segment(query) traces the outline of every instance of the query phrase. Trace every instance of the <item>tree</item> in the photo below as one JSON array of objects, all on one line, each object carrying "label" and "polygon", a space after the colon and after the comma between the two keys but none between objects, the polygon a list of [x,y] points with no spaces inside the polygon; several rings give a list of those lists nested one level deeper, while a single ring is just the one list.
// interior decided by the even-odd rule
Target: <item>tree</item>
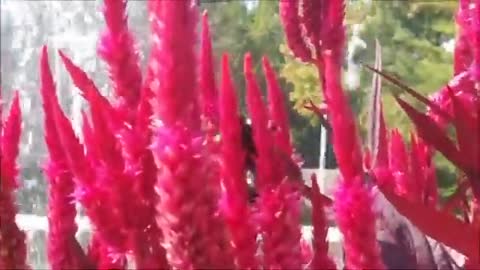
[{"label": "tree", "polygon": [[[208,9],[213,36],[213,43],[218,68],[218,61],[221,53],[228,52],[231,57],[232,70],[241,101],[242,110],[245,112],[243,66],[243,55],[247,52],[251,52],[255,63],[255,67],[261,87],[265,85],[261,69],[261,58],[264,54],[269,57],[275,70],[281,70],[285,64],[285,59],[278,45],[284,41],[283,33],[278,16],[278,1],[260,1],[250,11],[241,0],[228,2],[202,3],[202,8]],[[316,125],[311,125],[308,120],[300,115],[293,109],[294,103],[287,104],[290,110],[290,118],[294,142],[299,153],[303,155],[307,167],[318,167],[320,127]],[[287,96],[291,93],[292,87],[284,80],[279,77],[282,88]]]},{"label": "tree", "polygon": [[[355,60],[373,65],[374,59],[374,45],[375,39],[379,40],[382,46],[383,69],[389,72],[424,95],[428,95],[437,90],[452,77],[452,54],[444,49],[443,45],[454,37],[455,30],[454,15],[456,3],[443,2],[439,3],[428,2],[424,3],[399,1],[378,1],[366,3],[368,1],[351,1],[347,7],[348,36],[352,33],[351,25],[359,23],[363,30],[360,34],[367,46],[366,50],[361,51]],[[320,94],[316,71],[313,67],[300,63],[291,57],[287,49],[283,45],[282,50],[285,56],[286,63],[282,70],[282,76],[293,85],[294,90],[290,94],[290,98],[295,104],[294,108],[301,114],[309,118],[314,125],[316,122],[314,115],[303,108],[305,100],[312,99],[316,102],[320,102],[322,98]],[[385,116],[388,126],[398,128],[407,139],[408,134],[412,129],[409,119],[396,104],[390,92],[399,90],[384,81],[383,99]],[[363,69],[360,74],[360,86],[356,89],[349,92],[352,105],[354,109],[358,114],[361,131],[364,136],[367,122],[367,102],[368,92],[371,87],[371,72]],[[450,187],[449,183],[453,183],[452,169],[443,158],[438,157],[437,162],[441,181],[445,187]],[[419,106],[418,102],[414,104]]]}]

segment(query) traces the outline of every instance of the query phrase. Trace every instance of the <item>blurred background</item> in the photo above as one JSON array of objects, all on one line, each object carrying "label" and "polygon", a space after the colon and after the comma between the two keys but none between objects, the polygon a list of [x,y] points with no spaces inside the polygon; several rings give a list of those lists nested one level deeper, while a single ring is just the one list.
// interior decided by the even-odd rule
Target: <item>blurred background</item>
[{"label": "blurred background", "polygon": [[[106,96],[110,93],[105,65],[96,55],[96,47],[99,33],[104,27],[101,11],[102,1],[43,1],[1,0],[1,85],[4,101],[9,105],[14,90],[20,90],[24,118],[20,159],[22,187],[18,190],[18,202],[21,214],[46,215],[46,184],[41,170],[45,157],[45,146],[43,136],[43,116],[39,91],[39,54],[42,44],[48,44],[50,51],[50,60],[57,84],[57,90],[64,110],[69,113],[76,127],[80,126],[80,111],[85,105],[54,50],[61,49],[89,74]],[[382,46],[383,67],[423,94],[433,93],[452,76],[453,40],[455,32],[454,15],[457,2],[349,0],[347,7],[348,41],[344,67],[344,83],[364,135],[368,108],[368,94],[371,88],[371,73],[361,67],[361,63],[373,64],[375,39],[379,40]],[[264,84],[260,66],[261,56],[267,55],[280,75],[282,88],[288,98],[293,137],[297,150],[305,160],[304,168],[315,169],[319,167],[321,127],[315,116],[302,107],[307,100],[321,101],[317,75],[313,67],[299,62],[292,58],[286,46],[278,14],[278,1],[237,1],[200,0],[200,7],[209,11],[217,67],[221,53],[228,52],[231,56],[234,77],[240,97],[244,97],[244,88],[242,60],[244,52],[251,52],[255,60],[259,80]],[[146,1],[135,0],[128,3],[129,24],[136,37],[144,70],[149,52],[149,28],[146,12]],[[383,102],[388,126],[397,128],[408,137],[411,127],[407,118],[398,108],[389,93],[396,89],[385,83]],[[454,188],[453,184],[455,175],[452,166],[439,156],[437,160],[437,170],[443,195],[449,194]],[[325,167],[335,169],[336,165],[330,144],[327,139]],[[45,256],[40,251],[30,256]]]}]

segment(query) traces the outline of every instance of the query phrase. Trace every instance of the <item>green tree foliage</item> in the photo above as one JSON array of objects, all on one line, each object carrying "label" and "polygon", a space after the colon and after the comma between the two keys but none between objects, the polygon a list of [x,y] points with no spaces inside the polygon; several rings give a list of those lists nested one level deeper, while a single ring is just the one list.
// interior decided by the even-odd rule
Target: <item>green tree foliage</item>
[{"label": "green tree foliage", "polygon": [[202,3],[201,8],[208,11],[213,37],[213,42],[217,71],[219,66],[219,60],[224,52],[229,54],[234,78],[239,92],[242,99],[242,108],[244,108],[244,99],[243,57],[245,53],[250,52],[255,60],[254,67],[257,73],[259,82],[264,86],[264,83],[261,66],[261,56],[268,56],[271,61],[274,68],[278,70],[283,66],[283,55],[278,51],[278,46],[283,40],[283,33],[280,25],[277,10],[279,5],[274,1],[261,1],[249,10],[243,1],[209,2],[208,0]]},{"label": "green tree foliage", "polygon": [[[424,95],[428,95],[436,91],[452,77],[452,54],[444,49],[443,45],[454,37],[455,31],[454,15],[457,3],[443,2],[439,3],[431,2],[377,1],[366,3],[368,1],[351,1],[347,8],[347,23],[350,37],[352,24],[362,24],[362,29],[360,35],[367,45],[367,49],[358,54],[356,61],[374,65],[374,40],[379,39],[382,46],[383,69],[389,72]],[[314,116],[303,108],[303,103],[310,98],[319,103],[322,98],[320,94],[316,71],[313,67],[303,64],[292,58],[288,50],[283,44],[281,49],[285,56],[285,64],[282,70],[282,76],[293,85],[293,90],[290,94],[290,98],[299,113],[310,118],[312,123],[316,121]],[[394,101],[391,93],[399,89],[384,81],[383,95],[384,111],[388,127],[396,127],[408,138],[409,133],[412,129],[411,122]],[[367,122],[368,92],[371,88],[371,72],[363,68],[360,74],[360,87],[350,92],[351,103],[359,116],[360,127],[364,135]],[[440,155],[437,160],[441,185],[448,189],[452,183],[453,169]]]},{"label": "green tree foliage", "polygon": [[[376,15],[367,17],[365,27],[364,38],[371,49],[375,38],[379,39],[382,45],[382,57],[384,61],[384,69],[391,72],[403,81],[426,96],[437,90],[452,77],[452,54],[446,51],[441,45],[454,37],[455,24],[453,18],[455,9],[453,5],[449,5],[445,3],[429,4],[409,4],[399,1],[393,2],[376,2],[374,7]],[[409,120],[400,110],[388,92],[396,90],[390,85],[385,84],[384,101],[386,118],[389,125],[397,127],[405,134],[411,129]],[[373,50],[367,50],[365,62],[370,62],[373,57]]]},{"label": "green tree foliage", "polygon": [[[452,74],[452,54],[443,49],[442,44],[453,38],[455,28],[453,17],[456,5],[445,3],[407,3],[403,1],[376,1],[369,5],[359,2],[350,3],[347,10],[347,22],[350,24],[362,22],[361,38],[366,42],[367,48],[358,57],[357,61],[372,64],[374,59],[374,44],[376,37],[382,45],[382,55],[384,69],[392,73],[406,83],[424,94],[430,94],[448,81]],[[287,49],[281,47],[287,61],[281,73],[294,87],[294,91],[289,96],[295,103],[295,107],[301,114],[313,116],[302,109],[303,102],[308,99],[321,100],[317,78],[316,70],[312,67],[299,62],[291,57]],[[394,103],[388,92],[397,91],[393,86],[385,84],[384,98],[387,121],[389,125],[397,127],[405,134],[410,130],[409,122],[406,117]],[[371,83],[371,72],[362,69],[361,76],[361,86],[353,92],[369,92]],[[353,100],[357,110],[363,114],[365,113],[365,100],[358,101]],[[365,95],[361,93],[351,93],[353,99],[365,99]]]},{"label": "green tree foliage", "polygon": [[[390,37],[382,40],[385,63],[385,69],[393,72],[405,82],[423,94],[427,95],[437,90],[452,77],[452,54],[444,50],[441,45],[454,37],[455,31],[454,14],[456,7],[456,3],[443,3],[418,3],[409,5],[397,3],[387,12],[387,3],[379,3],[377,10],[378,16],[372,17],[370,22],[371,26],[367,28],[366,37],[371,38],[375,35]],[[392,127],[398,127],[405,134],[411,129],[410,122],[404,113],[402,113],[391,96],[386,94],[383,99],[386,108],[392,108],[385,111],[388,124]],[[436,156],[440,186],[445,188],[445,193],[450,191],[455,178],[454,168],[440,155]],[[378,27],[382,24],[386,27]],[[379,29],[376,34],[375,28]]]},{"label": "green tree foliage", "polygon": [[[201,5],[202,8],[208,10],[212,30],[217,70],[219,65],[220,54],[226,52],[230,54],[233,73],[239,94],[242,99],[241,105],[243,110],[245,109],[244,97],[245,93],[243,73],[243,55],[247,52],[251,52],[255,60],[255,67],[260,85],[265,86],[261,66],[261,57],[264,55],[269,57],[275,69],[280,70],[286,65],[283,53],[279,49],[279,44],[284,42],[283,32],[278,15],[278,1],[259,1],[257,5],[249,10],[242,1],[214,2],[203,1]],[[305,161],[305,166],[314,167],[318,166],[320,126],[312,126],[307,118],[300,116],[294,109],[294,103],[289,104],[293,138],[298,152],[302,154]],[[292,93],[292,86],[281,80],[280,82],[286,96]]]}]

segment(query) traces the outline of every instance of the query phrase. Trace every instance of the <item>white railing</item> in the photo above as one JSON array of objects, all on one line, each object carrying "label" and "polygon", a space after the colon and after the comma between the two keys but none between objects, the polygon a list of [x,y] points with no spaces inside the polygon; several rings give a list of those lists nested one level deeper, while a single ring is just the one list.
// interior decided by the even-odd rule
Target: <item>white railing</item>
[{"label": "white railing", "polygon": [[[48,221],[46,216],[42,216],[27,214],[16,214],[16,223],[22,230],[27,231],[48,231]],[[91,231],[91,225],[89,219],[86,217],[77,217],[76,222],[80,231]],[[341,241],[341,235],[336,227],[330,227],[328,233],[328,237],[329,241]],[[312,226],[303,226],[303,232],[305,236],[309,239],[313,229]]]},{"label": "white railing", "polygon": [[[16,222],[21,229],[26,232],[28,244],[29,255],[29,262],[33,269],[44,269],[48,268],[46,256],[46,241],[48,229],[48,220],[46,216],[33,215],[29,214],[18,214],[16,217]],[[311,185],[310,175],[316,172],[318,181],[321,191],[328,196],[332,196],[332,191],[335,185],[338,172],[334,170],[302,169],[302,175],[307,185]],[[342,247],[343,237],[337,227],[329,227],[327,235],[327,240],[329,243],[329,252],[341,270],[343,263],[343,252]],[[76,221],[78,227],[77,238],[84,245],[88,243],[89,236],[92,228],[89,219],[83,216],[77,216]],[[313,230],[312,226],[302,226],[302,236],[306,240],[311,240],[313,235]],[[307,208],[312,206],[307,203]]]},{"label": "white railing", "polygon": [[[27,239],[29,263],[33,269],[44,269],[48,267],[48,263],[46,261],[46,234],[48,231],[48,221],[46,216],[42,216],[25,214],[18,214],[16,217],[16,221],[18,225],[27,235]],[[329,243],[329,252],[331,256],[340,268],[343,264],[342,235],[337,227],[329,227],[327,235],[327,240]],[[78,227],[77,239],[81,234],[88,233],[91,231],[91,226],[87,217],[79,217],[76,219]],[[302,229],[303,238],[307,240],[311,240],[313,236],[313,230],[312,226],[303,226]]]},{"label": "white railing", "polygon": [[[46,216],[42,216],[27,214],[17,214],[16,218],[16,222],[19,227],[27,233],[35,231],[41,231],[48,232],[48,221]],[[78,226],[78,232],[87,232],[91,231],[91,225],[89,219],[86,217],[77,217],[76,222]],[[330,227],[328,231],[327,240],[330,242],[341,242],[342,236],[338,228],[334,227]],[[312,237],[313,230],[312,226],[306,225],[302,227],[302,232],[305,238],[306,239],[310,240]]]},{"label": "white railing", "polygon": [[302,172],[302,177],[306,184],[306,185],[311,186],[311,176],[314,172],[317,176],[317,181],[321,192],[328,196],[332,196],[336,183],[337,178],[339,173],[337,169],[327,169],[309,168],[305,168],[301,170]]}]

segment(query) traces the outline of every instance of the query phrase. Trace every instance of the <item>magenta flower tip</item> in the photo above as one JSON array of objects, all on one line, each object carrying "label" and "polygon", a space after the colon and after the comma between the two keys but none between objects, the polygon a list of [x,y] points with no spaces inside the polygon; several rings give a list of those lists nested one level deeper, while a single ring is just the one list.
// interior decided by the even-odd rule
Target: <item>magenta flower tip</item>
[{"label": "magenta flower tip", "polygon": [[339,228],[344,236],[344,246],[346,258],[346,267],[349,269],[385,269],[380,254],[380,250],[376,239],[375,222],[375,218],[372,207],[372,200],[370,192],[363,185],[361,178],[354,181],[346,181],[342,179],[335,195],[334,206],[336,214],[336,218]]}]

